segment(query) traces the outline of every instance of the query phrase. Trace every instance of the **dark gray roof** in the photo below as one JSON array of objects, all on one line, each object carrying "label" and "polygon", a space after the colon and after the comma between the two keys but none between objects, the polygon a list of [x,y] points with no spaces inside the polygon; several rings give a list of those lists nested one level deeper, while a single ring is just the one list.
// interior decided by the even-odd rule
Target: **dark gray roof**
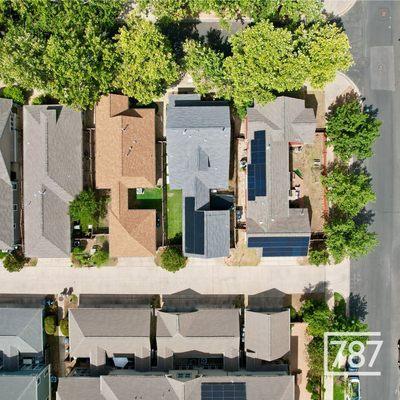
[{"label": "dark gray roof", "polygon": [[82,118],[81,113],[62,106],[24,106],[24,185],[25,251],[26,255],[32,257],[69,257],[71,245],[70,232],[70,218],[68,214],[69,202],[83,189],[82,152]]},{"label": "dark gray roof", "polygon": [[290,351],[290,315],[289,310],[273,313],[257,312],[246,310],[245,313],[245,350],[248,351],[250,350],[255,358],[268,361],[272,361],[281,358]]},{"label": "dark gray roof", "polygon": [[42,309],[38,308],[0,308],[0,350],[5,351],[11,347],[16,349],[21,353],[41,353],[43,350],[43,324]]},{"label": "dark gray roof", "polygon": [[13,191],[10,178],[11,162],[15,161],[14,158],[14,136],[11,127],[12,100],[0,98],[0,103],[0,249],[7,250],[12,248],[14,244],[14,230],[13,226],[14,222],[13,201]]},{"label": "dark gray roof", "polygon": [[[230,139],[231,138],[229,105],[225,102],[209,101],[201,101],[199,95],[193,95],[176,95],[170,96],[167,111],[168,170],[171,189],[182,189],[184,198],[183,217],[183,231],[184,253],[189,256],[210,257],[222,257],[229,255],[229,211],[214,212],[210,207],[210,189],[228,189],[229,175]],[[206,210],[208,215],[203,215]]]},{"label": "dark gray roof", "polygon": [[[316,121],[313,109],[306,109],[304,100],[282,96],[263,106],[256,104],[248,110],[248,136],[250,147],[256,131],[265,131],[266,137],[266,178],[267,196],[258,196],[253,200],[248,200],[247,217],[247,235],[252,236],[274,234],[294,235],[305,234],[310,234],[310,223],[307,209],[289,209],[289,200],[290,179],[289,170],[289,142],[312,143],[315,133]],[[249,152],[249,158],[248,162],[251,163],[251,152]]]},{"label": "dark gray roof", "polygon": [[294,376],[250,376],[246,373],[246,376],[222,375],[196,378],[185,382],[176,380],[167,376],[102,376],[98,378],[60,378],[57,395],[57,400],[130,400],[134,399],[147,400],[161,399],[166,400],[201,400],[202,384],[233,383],[245,383],[246,400],[294,400]]}]

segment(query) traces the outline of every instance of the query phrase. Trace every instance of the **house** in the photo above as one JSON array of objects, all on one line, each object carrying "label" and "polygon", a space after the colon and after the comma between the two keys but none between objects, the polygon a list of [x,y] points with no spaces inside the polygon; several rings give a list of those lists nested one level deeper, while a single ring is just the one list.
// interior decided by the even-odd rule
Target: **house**
[{"label": "house", "polygon": [[76,359],[88,359],[93,373],[103,372],[108,364],[117,367],[129,363],[130,367],[140,371],[147,371],[150,367],[150,327],[151,313],[150,309],[86,308],[79,308],[69,310],[70,355]]},{"label": "house", "polygon": [[20,190],[20,161],[18,124],[18,120],[15,107],[12,100],[0,98],[0,250],[6,251],[13,249],[15,245],[20,244],[20,198],[19,194]]},{"label": "house", "polygon": [[96,149],[96,188],[101,189],[107,189],[111,191],[111,202],[108,215],[109,221],[109,235],[110,255],[114,257],[149,256],[154,256],[156,251],[156,209],[135,209],[136,193],[146,188],[154,188],[156,184],[155,110],[147,108],[129,108],[129,97],[113,94],[101,98],[95,109],[95,115],[96,131],[95,135]]},{"label": "house", "polygon": [[257,312],[249,310],[245,310],[245,341],[246,363],[246,369],[251,370],[257,369],[263,364],[280,359],[290,351],[290,314],[289,310],[277,312]]},{"label": "house", "polygon": [[239,356],[240,334],[239,309],[202,309],[194,312],[180,313],[157,311],[157,328],[156,332],[157,348],[157,364],[159,369],[163,370],[184,369],[189,365],[195,369],[203,368],[222,369],[233,372],[239,368]]},{"label": "house", "polygon": [[230,247],[230,210],[213,207],[213,197],[218,190],[228,190],[231,131],[229,106],[226,102],[212,101],[201,101],[198,94],[184,95],[170,95],[167,111],[167,120],[166,124],[169,182],[171,189],[182,189],[183,207],[183,249],[186,256],[207,258],[228,256]]},{"label": "house", "polygon": [[31,369],[43,363],[44,355],[43,312],[41,308],[0,308],[0,363],[2,371],[17,371],[20,369]]},{"label": "house", "polygon": [[230,374],[220,374],[212,376],[206,376],[200,375],[193,379],[187,380],[179,380],[169,375],[165,376],[157,375],[149,376],[102,376],[98,378],[60,378],[57,393],[57,400],[126,400],[130,399],[153,400],[157,399],[170,400],[205,400],[222,399],[249,400],[294,400],[294,376],[240,375],[239,373],[234,375]]},{"label": "house", "polygon": [[247,126],[247,136],[249,144],[249,149],[247,171],[247,242],[249,247],[261,248],[263,257],[282,256],[306,256],[308,252],[309,242],[311,231],[309,214],[307,208],[289,208],[289,197],[291,186],[291,175],[289,171],[289,147],[313,142],[316,126],[316,120],[313,110],[305,107],[304,100],[287,97],[278,97],[276,100],[263,106],[257,104],[248,109]]},{"label": "house", "polygon": [[34,369],[30,370],[22,370],[15,372],[0,372],[0,399],[15,400],[51,400],[51,394],[50,371],[50,365],[45,366],[41,365]]},{"label": "house", "polygon": [[82,119],[81,113],[60,105],[40,105],[36,106],[24,106],[23,124],[24,132],[23,144],[24,150],[24,231],[25,256],[29,257],[50,258],[65,258],[70,257],[71,249],[71,222],[68,214],[69,204],[83,189],[82,144],[83,140]]}]

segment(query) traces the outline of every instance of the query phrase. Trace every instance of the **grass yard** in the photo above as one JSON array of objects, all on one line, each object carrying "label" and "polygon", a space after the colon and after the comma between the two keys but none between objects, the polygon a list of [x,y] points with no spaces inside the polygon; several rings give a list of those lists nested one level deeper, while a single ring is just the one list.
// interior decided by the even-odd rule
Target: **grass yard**
[{"label": "grass yard", "polygon": [[344,400],[345,398],[345,388],[343,382],[337,379],[334,380],[333,395],[333,400]]},{"label": "grass yard", "polygon": [[168,187],[167,202],[168,229],[167,235],[168,239],[172,239],[176,238],[177,241],[181,241],[182,231],[182,190],[170,190]]},{"label": "grass yard", "polygon": [[136,194],[136,208],[145,209],[155,209],[160,212],[162,208],[162,188],[152,188],[150,189],[145,189],[143,194]]}]

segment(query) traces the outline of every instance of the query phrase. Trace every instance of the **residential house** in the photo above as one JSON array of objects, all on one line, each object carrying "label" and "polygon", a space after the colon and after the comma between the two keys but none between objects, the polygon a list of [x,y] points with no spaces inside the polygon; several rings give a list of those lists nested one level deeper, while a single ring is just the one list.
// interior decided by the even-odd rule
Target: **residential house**
[{"label": "residential house", "polygon": [[155,255],[157,245],[156,236],[156,209],[136,209],[136,194],[146,188],[154,188],[156,184],[155,110],[148,108],[129,108],[129,97],[120,95],[112,94],[101,98],[95,109],[95,115],[96,133],[95,137],[96,155],[95,163],[96,167],[96,188],[111,190],[111,202],[108,215],[109,223],[109,235],[110,255],[114,257],[126,257],[139,256],[146,257]]},{"label": "residential house", "polygon": [[245,310],[245,334],[246,370],[253,370],[261,369],[268,362],[277,360],[285,356],[290,350],[290,314],[289,310],[277,312],[257,312],[249,310]]},{"label": "residential house", "polygon": [[83,140],[82,119],[81,113],[60,105],[40,105],[36,106],[24,106],[23,124],[24,132],[23,144],[24,148],[24,233],[25,255],[29,257],[52,258],[66,258],[70,256],[71,250],[71,223],[69,215],[69,203],[83,190],[82,145]]},{"label": "residential house", "polygon": [[51,394],[50,371],[50,366],[41,365],[34,369],[30,370],[22,370],[14,372],[0,372],[0,399],[9,400],[51,400]]},{"label": "residential house", "polygon": [[130,367],[140,371],[146,371],[150,369],[150,329],[151,313],[150,309],[84,308],[69,310],[70,355],[76,359],[85,359],[89,361],[92,373],[97,374],[105,371],[108,367],[124,367],[128,362]]},{"label": "residential house", "polygon": [[294,400],[294,376],[281,376],[226,374],[219,374],[214,376],[208,376],[198,375],[195,379],[185,380],[179,380],[169,375],[165,376],[102,376],[98,378],[61,378],[58,385],[57,400],[126,400],[130,399],[153,400],[157,399],[170,400],[205,400],[222,399],[249,400]]},{"label": "residential house", "polygon": [[167,135],[168,169],[169,182],[171,189],[181,189],[183,198],[183,249],[186,256],[207,258],[228,256],[230,247],[230,214],[229,210],[214,207],[212,199],[216,191],[228,189],[231,130],[229,105],[225,102],[213,101],[201,101],[200,96],[196,94],[186,95],[170,95],[167,111],[166,131]]},{"label": "residential house", "polygon": [[249,247],[261,248],[263,257],[284,256],[306,256],[308,252],[309,242],[311,231],[309,214],[307,208],[290,208],[289,203],[291,184],[291,175],[289,169],[289,147],[313,142],[316,126],[316,120],[313,110],[305,107],[304,100],[287,97],[279,97],[275,100],[263,106],[257,104],[248,109],[247,126],[247,135],[250,150],[248,155],[247,176],[247,241]]},{"label": "residential house", "polygon": [[178,313],[157,311],[157,328],[156,332],[157,344],[157,367],[162,370],[185,369],[223,369],[229,371],[239,370],[240,325],[238,309],[202,309],[194,312]]},{"label": "residential house", "polygon": [[20,165],[18,121],[15,105],[12,100],[0,98],[0,250],[4,251],[13,249],[15,245],[20,244],[20,181]]},{"label": "residential house", "polygon": [[43,312],[41,308],[0,308],[0,364],[2,371],[17,371],[21,369],[31,370],[43,363],[44,355]]}]

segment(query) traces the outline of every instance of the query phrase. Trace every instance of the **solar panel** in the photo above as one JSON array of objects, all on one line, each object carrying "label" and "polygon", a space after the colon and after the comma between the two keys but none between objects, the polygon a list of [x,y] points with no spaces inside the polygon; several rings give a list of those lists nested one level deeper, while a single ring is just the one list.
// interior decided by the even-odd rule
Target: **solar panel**
[{"label": "solar panel", "polygon": [[263,248],[263,257],[305,256],[308,254],[309,240],[308,236],[303,237],[299,236],[290,236],[286,237],[252,237],[248,238],[248,247],[257,248]]},{"label": "solar panel", "polygon": [[195,199],[192,197],[185,197],[185,222],[184,220],[185,227],[185,252],[191,254],[204,254],[204,212],[195,211]]},{"label": "solar panel", "polygon": [[248,166],[247,176],[248,180],[248,200],[250,201],[255,200],[255,196],[266,196],[266,142],[265,131],[255,131],[254,138],[251,142],[251,162]]},{"label": "solar panel", "polygon": [[246,400],[246,384],[241,382],[230,382],[226,383],[201,383],[201,400]]}]

